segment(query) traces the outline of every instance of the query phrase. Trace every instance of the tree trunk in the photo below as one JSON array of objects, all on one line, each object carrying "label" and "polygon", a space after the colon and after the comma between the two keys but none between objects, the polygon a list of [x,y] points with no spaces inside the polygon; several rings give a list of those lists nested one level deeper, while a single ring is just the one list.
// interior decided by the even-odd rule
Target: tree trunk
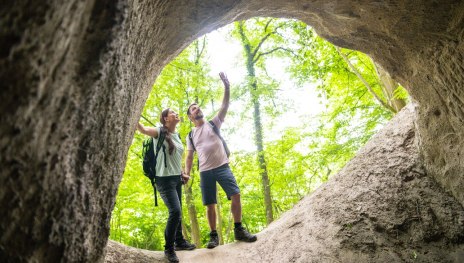
[{"label": "tree trunk", "polygon": [[190,240],[190,239],[189,235],[190,237],[189,231],[186,225],[184,220],[182,220],[181,224],[182,232],[184,239],[189,240]]},{"label": "tree trunk", "polygon": [[217,205],[217,212],[216,210],[217,216],[217,230],[219,238],[220,245],[222,245],[224,244],[223,225],[222,212],[221,214],[222,209],[222,205],[221,200],[219,196],[218,191],[216,191]]},{"label": "tree trunk", "polygon": [[194,203],[192,191],[191,186],[192,188],[192,184],[188,184],[184,186],[185,191],[184,193],[187,207],[189,219],[190,219],[191,231],[191,238],[192,238],[191,242],[192,242],[198,247],[200,247],[201,243],[198,219],[197,218],[197,211]]},{"label": "tree trunk", "polygon": [[264,198],[264,202],[266,215],[266,224],[269,225],[273,220],[272,200],[271,195],[270,182],[268,174],[266,161],[264,153],[263,140],[263,135],[261,119],[259,97],[257,93],[257,84],[255,74],[255,67],[254,54],[258,53],[256,50],[252,52],[251,47],[246,36],[245,35],[243,29],[243,23],[239,21],[239,31],[241,38],[241,43],[245,51],[247,63],[247,76],[249,80],[248,84],[254,109],[254,116],[253,114],[255,133],[255,143],[257,150],[258,158],[258,162],[260,170],[259,172],[261,177]]},{"label": "tree trunk", "polygon": [[[257,147],[258,155],[258,160],[264,195],[264,199],[266,212],[266,222],[268,226],[273,220],[272,200],[271,195],[270,182],[267,170],[267,166],[263,146],[263,134],[261,121],[260,110],[260,106],[258,98],[254,98],[254,115],[255,137],[255,143]],[[256,85],[256,83],[253,84]]]},{"label": "tree trunk", "polygon": [[227,228],[224,235],[225,237],[225,242],[228,242],[230,239],[232,227],[233,219],[232,213],[229,213],[228,219],[228,223]]}]

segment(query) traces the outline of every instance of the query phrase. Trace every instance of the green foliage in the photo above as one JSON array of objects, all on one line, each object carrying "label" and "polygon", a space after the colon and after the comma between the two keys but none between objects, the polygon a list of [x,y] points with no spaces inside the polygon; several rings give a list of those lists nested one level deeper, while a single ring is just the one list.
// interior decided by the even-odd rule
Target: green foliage
[{"label": "green foliage", "polygon": [[[327,167],[329,175],[336,171],[346,163],[354,154],[386,121],[392,117],[392,113],[377,102],[361,80],[347,64],[339,52],[342,52],[378,96],[382,96],[382,87],[371,59],[366,55],[356,51],[340,50],[316,35],[311,28],[302,23],[296,23],[294,30],[300,37],[298,43],[300,47],[298,56],[294,57],[293,63],[290,72],[300,85],[310,81],[319,83],[317,90],[320,98],[326,106],[325,112],[318,117],[319,126],[315,132],[311,134],[313,141],[310,147],[317,149],[316,153],[322,161],[318,161],[322,167]],[[398,96],[407,96],[403,88]]]},{"label": "green foliage", "polygon": [[395,99],[399,99],[408,100],[409,99],[409,95],[407,91],[401,86],[399,86],[395,89],[394,93],[394,97]]},{"label": "green foliage", "polygon": [[269,18],[254,18],[244,21],[235,22],[230,33],[236,41],[239,41],[243,47],[243,57],[242,62],[243,67],[247,68],[248,74],[244,79],[242,85],[241,94],[248,92],[250,97],[242,97],[241,101],[245,103],[249,109],[252,105],[252,100],[258,98],[262,107],[266,110],[264,112],[277,117],[281,112],[278,110],[286,107],[283,101],[275,100],[281,84],[269,72],[269,67],[274,63],[276,58],[280,58],[279,62],[281,62],[286,58],[295,52],[287,47],[290,43],[287,40],[294,21],[288,20]]},{"label": "green foliage", "polygon": [[277,216],[293,207],[293,205],[309,193],[312,189],[314,176],[308,169],[306,161],[306,156],[299,151],[297,147],[303,143],[302,131],[299,129],[287,129],[282,134],[281,138],[266,145],[266,155],[268,158],[268,171],[272,182],[273,198],[273,202],[274,210]]},{"label": "green foliage", "polygon": [[[243,78],[242,83],[231,83],[231,104],[239,104],[238,110],[229,109],[227,122],[232,124],[222,131],[224,138],[238,132],[252,138],[253,131],[243,131],[245,125],[253,122],[253,99],[258,97],[262,110],[264,131],[275,138],[264,140],[264,155],[267,161],[267,169],[271,184],[273,210],[276,218],[286,211],[343,167],[355,154],[357,150],[394,115],[376,100],[360,79],[348,65],[342,54],[346,56],[377,95],[386,100],[374,66],[368,56],[359,52],[337,48],[321,38],[304,23],[292,20],[256,18],[243,22],[243,30],[247,38],[245,42],[251,50],[256,50],[254,75]],[[184,120],[178,127],[183,142],[191,127],[185,112],[188,105],[195,100],[205,109],[205,113],[215,114],[221,102],[223,87],[218,77],[211,77],[210,67],[206,61],[207,51],[207,37],[194,42],[166,67],[157,79],[149,96],[142,114],[156,124],[162,108],[169,107],[177,111]],[[153,204],[153,190],[149,181],[142,173],[140,157],[143,135],[136,133],[128,154],[127,163],[112,216],[110,238],[128,245],[145,249],[160,250],[164,244],[163,230],[169,214],[161,199],[157,208]],[[236,145],[227,141],[232,152],[230,164],[241,190],[243,224],[252,232],[260,232],[266,225],[266,214],[259,167],[255,153],[234,151]],[[283,84],[270,71],[270,65],[275,64],[281,65],[282,72],[287,72],[289,79],[302,88],[307,88],[307,83],[317,83],[315,91],[324,110],[316,116],[309,116],[297,123],[288,123],[279,117],[292,109],[291,102],[282,101],[278,96]],[[196,209],[203,245],[207,242],[209,229],[201,199],[198,169],[194,167],[189,185],[192,189],[193,205]],[[230,211],[230,203],[219,186],[218,199],[221,206],[220,216],[223,220],[222,231],[225,243],[233,242],[233,221]],[[183,222],[187,231],[192,228],[185,202],[183,202]],[[237,22],[225,29],[236,39],[241,38]],[[400,86],[394,91],[394,98],[406,99],[408,93]],[[248,67],[244,58],[238,66]],[[256,83],[256,89],[249,89],[249,83]]]}]

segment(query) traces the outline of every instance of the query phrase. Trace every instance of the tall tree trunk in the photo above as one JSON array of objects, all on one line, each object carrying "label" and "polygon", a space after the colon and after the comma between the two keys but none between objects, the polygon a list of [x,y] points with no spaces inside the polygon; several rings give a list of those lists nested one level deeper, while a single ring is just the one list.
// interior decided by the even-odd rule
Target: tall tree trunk
[{"label": "tall tree trunk", "polygon": [[183,219],[181,224],[182,232],[184,239],[189,240],[190,240],[190,239],[189,235],[190,237],[189,231],[186,225],[184,220]]},{"label": "tall tree trunk", "polygon": [[217,209],[216,214],[217,212],[217,230],[219,238],[220,245],[222,245],[224,244],[223,225],[223,220],[221,210],[222,212],[222,203],[218,193],[218,191],[216,191],[217,205]]},{"label": "tall tree trunk", "polygon": [[264,155],[263,138],[259,98],[259,94],[257,94],[257,85],[255,73],[255,65],[256,61],[254,57],[258,54],[257,50],[252,51],[252,48],[247,38],[244,33],[243,26],[243,22],[238,22],[241,39],[241,43],[245,52],[247,64],[247,75],[249,80],[248,83],[254,109],[254,116],[253,114],[255,133],[255,144],[257,149],[259,168],[263,190],[265,210],[266,214],[266,223],[269,224],[273,221],[273,213],[271,193],[269,176],[268,176],[266,160]]},{"label": "tall tree trunk", "polygon": [[[266,211],[266,223],[269,225],[273,220],[273,214],[271,193],[269,175],[268,177],[267,166],[266,161],[264,153],[263,140],[263,134],[261,121],[260,108],[260,104],[258,98],[255,98],[253,103],[254,105],[254,115],[255,137],[255,143],[257,148],[258,154],[258,161],[259,165],[262,184],[264,195],[264,199]],[[256,83],[253,84],[256,86]]]},{"label": "tall tree trunk", "polygon": [[232,213],[229,213],[228,219],[228,223],[227,228],[224,235],[225,239],[225,242],[229,242],[227,241],[230,240],[231,232],[232,228],[233,218]]},{"label": "tall tree trunk", "polygon": [[[184,188],[185,189],[184,193],[188,212],[189,220],[190,218],[191,232],[192,242],[198,247],[200,247],[201,243],[200,236],[199,225],[197,217],[197,213],[193,198],[192,189],[192,184],[190,183],[191,184],[186,184]],[[192,181],[193,183],[193,179],[192,177]]]}]

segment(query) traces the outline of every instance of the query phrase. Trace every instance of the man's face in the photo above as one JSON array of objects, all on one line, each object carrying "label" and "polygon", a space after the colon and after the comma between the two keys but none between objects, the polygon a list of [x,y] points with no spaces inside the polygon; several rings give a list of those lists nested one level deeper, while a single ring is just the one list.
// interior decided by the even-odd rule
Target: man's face
[{"label": "man's face", "polygon": [[192,121],[194,120],[198,120],[203,118],[204,117],[203,113],[200,108],[197,104],[193,104],[195,105],[190,106],[190,113],[189,117]]}]

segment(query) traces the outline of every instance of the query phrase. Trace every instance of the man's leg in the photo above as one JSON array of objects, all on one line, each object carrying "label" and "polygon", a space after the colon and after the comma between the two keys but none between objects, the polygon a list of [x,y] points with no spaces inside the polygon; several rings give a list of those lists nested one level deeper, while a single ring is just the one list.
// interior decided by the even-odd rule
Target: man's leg
[{"label": "man's leg", "polygon": [[219,245],[219,239],[218,234],[216,230],[216,204],[208,204],[210,205],[206,205],[207,209],[207,217],[211,232],[210,233],[210,239],[208,243],[207,244],[207,248],[211,249],[214,248]]},{"label": "man's leg", "polygon": [[233,215],[234,219],[234,231],[235,239],[247,242],[253,242],[257,240],[256,236],[251,234],[243,227],[241,222],[242,218],[240,191],[237,182],[228,165],[227,165],[222,168],[217,170],[217,177],[218,182],[226,193],[228,197],[231,201],[231,211]]},{"label": "man's leg", "polygon": [[231,171],[229,166],[225,165],[217,170],[217,180],[225,192],[229,200],[231,200],[231,212],[233,216],[234,223],[241,223],[242,217],[241,201],[240,194],[240,190],[237,183],[235,178]]},{"label": "man's leg", "polygon": [[202,200],[207,209],[207,217],[208,223],[210,227],[211,232],[210,233],[210,239],[207,245],[207,248],[213,248],[219,245],[219,238],[216,229],[216,206],[215,208],[217,202],[216,197],[216,181],[215,177],[214,172],[210,170],[211,171],[200,172],[201,181],[200,182],[202,196]]},{"label": "man's leg", "polygon": [[216,230],[216,219],[217,221],[216,214],[216,204],[210,204],[206,206],[207,208],[207,219],[209,224],[210,230],[211,231]]},{"label": "man's leg", "polygon": [[240,193],[236,194],[231,196],[231,211],[233,216],[234,222],[234,223],[238,223],[241,222],[242,218],[241,202],[240,197]]}]

